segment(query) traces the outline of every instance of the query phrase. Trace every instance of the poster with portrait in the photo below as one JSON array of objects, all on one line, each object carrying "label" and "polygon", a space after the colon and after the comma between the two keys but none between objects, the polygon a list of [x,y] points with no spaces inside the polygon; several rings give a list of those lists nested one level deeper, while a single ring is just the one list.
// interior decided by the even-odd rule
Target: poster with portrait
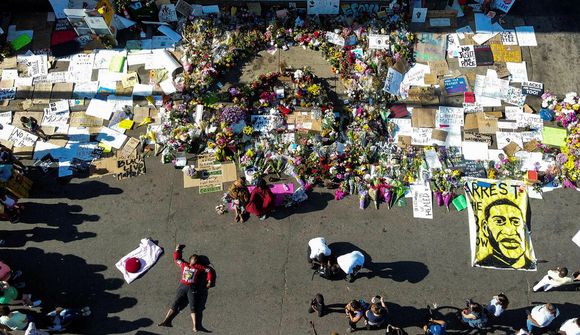
[{"label": "poster with portrait", "polygon": [[531,240],[529,222],[527,215],[528,197],[526,189],[521,182],[515,181],[468,178],[464,185],[468,202],[469,227],[470,233],[471,261],[473,267],[501,269],[510,269],[532,271],[536,271],[536,259]]}]

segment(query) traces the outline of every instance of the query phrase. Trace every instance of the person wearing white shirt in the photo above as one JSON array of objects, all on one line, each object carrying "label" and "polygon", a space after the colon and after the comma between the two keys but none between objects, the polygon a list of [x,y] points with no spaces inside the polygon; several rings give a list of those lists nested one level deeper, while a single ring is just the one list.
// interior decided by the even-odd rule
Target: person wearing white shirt
[{"label": "person wearing white shirt", "polygon": [[349,282],[353,282],[355,277],[359,270],[363,267],[365,260],[364,255],[359,251],[353,251],[353,252],[337,257],[337,263],[341,270],[346,274],[346,278]]},{"label": "person wearing white shirt", "polygon": [[331,250],[327,245],[326,240],[322,237],[312,238],[308,243],[308,261],[312,269],[318,269],[319,267],[327,262],[331,254]]},{"label": "person wearing white shirt", "polygon": [[548,291],[554,288],[573,283],[573,279],[567,276],[568,274],[568,269],[565,267],[560,267],[548,271],[547,275],[546,275],[533,287],[533,291],[537,292],[538,290]]},{"label": "person wearing white shirt", "polygon": [[544,328],[551,324],[551,323],[559,314],[559,310],[555,306],[548,302],[547,304],[534,307],[531,312],[528,316],[527,321],[527,331],[531,334],[534,327],[540,328]]},{"label": "person wearing white shirt", "polygon": [[580,318],[572,318],[563,323],[564,324],[560,327],[559,332],[562,335],[580,335]]}]

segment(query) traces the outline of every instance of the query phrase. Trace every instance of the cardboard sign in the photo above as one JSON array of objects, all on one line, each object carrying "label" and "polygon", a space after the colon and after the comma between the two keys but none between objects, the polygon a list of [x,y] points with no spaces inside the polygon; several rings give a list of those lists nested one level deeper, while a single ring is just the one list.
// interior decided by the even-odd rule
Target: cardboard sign
[{"label": "cardboard sign", "polygon": [[432,141],[433,140],[444,142],[446,142],[447,138],[449,134],[447,131],[440,129],[433,129],[431,137]]},{"label": "cardboard sign", "polygon": [[117,167],[120,172],[117,173],[117,179],[120,180],[138,176],[146,173],[145,161],[144,161],[143,157],[138,157],[134,159],[117,160]]},{"label": "cardboard sign", "polygon": [[488,117],[483,113],[478,113],[469,115],[476,115],[477,119],[477,124],[479,132],[479,133],[486,134],[494,134],[498,131],[497,119]]},{"label": "cardboard sign", "polygon": [[119,152],[118,155],[123,158],[129,157],[136,149],[139,146],[140,142],[137,138],[131,137],[130,137],[123,147]]},{"label": "cardboard sign", "polygon": [[425,105],[435,105],[439,104],[439,96],[436,95],[434,87],[426,87],[412,86],[409,90],[408,97],[406,101],[410,103]]},{"label": "cardboard sign", "polygon": [[437,113],[437,109],[419,108],[414,108],[412,116],[412,126],[415,128],[435,128],[435,117]]},{"label": "cardboard sign", "polygon": [[518,63],[522,61],[521,48],[516,45],[505,45],[497,43],[491,43],[490,47],[493,54],[493,58],[494,62],[513,62]]},{"label": "cardboard sign", "polygon": [[418,218],[433,219],[432,194],[430,187],[428,185],[411,185],[411,190],[413,205],[413,217]]},{"label": "cardboard sign", "polygon": [[460,50],[459,51],[459,66],[462,67],[476,67],[476,59],[475,55],[474,46],[472,45],[467,45],[465,46],[461,46]]},{"label": "cardboard sign", "polygon": [[449,71],[448,65],[447,61],[443,60],[441,61],[432,61],[428,62],[431,74],[435,74],[437,76],[442,75],[446,75]]},{"label": "cardboard sign", "polygon": [[449,96],[461,95],[462,94],[469,91],[469,86],[467,82],[467,78],[464,76],[461,77],[444,79],[443,80],[443,85],[445,94]]},{"label": "cardboard sign", "polygon": [[369,49],[389,49],[390,47],[389,40],[389,36],[387,35],[370,34],[368,35]]},{"label": "cardboard sign", "polygon": [[464,141],[476,142],[485,143],[490,147],[493,143],[493,139],[492,135],[469,132],[464,132]]},{"label": "cardboard sign", "polygon": [[538,82],[524,81],[522,84],[521,91],[522,89],[522,94],[527,95],[537,96],[541,96],[544,92],[544,87],[543,83]]}]

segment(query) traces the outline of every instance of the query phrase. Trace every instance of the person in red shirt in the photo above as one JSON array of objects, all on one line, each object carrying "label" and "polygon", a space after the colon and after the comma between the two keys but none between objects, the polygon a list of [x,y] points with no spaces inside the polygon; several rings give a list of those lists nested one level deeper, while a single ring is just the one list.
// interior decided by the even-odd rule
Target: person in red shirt
[{"label": "person in red shirt", "polygon": [[198,296],[199,290],[203,288],[203,279],[199,279],[203,271],[207,274],[206,287],[210,288],[212,284],[213,276],[211,269],[198,263],[198,255],[191,255],[188,263],[182,259],[182,253],[183,245],[177,245],[173,254],[174,262],[180,267],[181,271],[180,285],[178,286],[176,297],[171,307],[167,313],[165,319],[157,326],[164,327],[172,327],[172,321],[179,311],[180,305],[185,299],[187,299],[191,313],[193,327],[193,331],[197,333],[196,318],[196,299]]}]

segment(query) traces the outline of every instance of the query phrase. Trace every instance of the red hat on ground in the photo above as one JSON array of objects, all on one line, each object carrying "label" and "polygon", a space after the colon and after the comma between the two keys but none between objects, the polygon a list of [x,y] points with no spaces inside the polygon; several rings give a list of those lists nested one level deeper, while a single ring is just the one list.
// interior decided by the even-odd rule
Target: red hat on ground
[{"label": "red hat on ground", "polygon": [[139,259],[134,257],[131,257],[127,259],[125,263],[125,268],[127,272],[132,273],[136,273],[140,270],[141,266],[141,263]]}]

